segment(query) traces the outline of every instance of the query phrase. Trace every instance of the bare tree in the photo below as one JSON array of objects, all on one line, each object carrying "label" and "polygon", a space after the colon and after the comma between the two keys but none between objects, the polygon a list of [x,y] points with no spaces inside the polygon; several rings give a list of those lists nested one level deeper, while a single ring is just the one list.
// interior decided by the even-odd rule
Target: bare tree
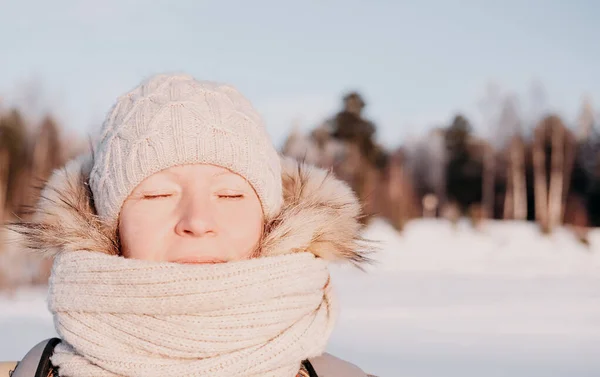
[{"label": "bare tree", "polygon": [[386,196],[387,200],[379,201],[382,205],[381,212],[389,217],[392,223],[397,230],[402,230],[407,222],[419,215],[417,200],[410,177],[407,171],[405,153],[400,149],[391,155],[387,169],[387,190],[381,194]]},{"label": "bare tree", "polygon": [[486,143],[484,146],[483,157],[482,198],[482,218],[493,218],[494,214],[495,183],[495,150],[491,145]]},{"label": "bare tree", "polygon": [[590,137],[593,130],[594,125],[595,121],[594,111],[591,99],[589,96],[585,96],[583,99],[582,105],[578,121],[578,132],[577,137],[578,141],[586,140]]},{"label": "bare tree", "polygon": [[549,232],[559,225],[563,223],[565,208],[568,196],[575,157],[575,143],[572,134],[568,131],[559,117],[555,115],[544,117],[536,129],[533,150],[535,183],[536,217],[545,232]]},{"label": "bare tree", "polygon": [[0,117],[0,148],[7,151],[6,157],[8,173],[6,173],[5,182],[6,187],[5,194],[5,210],[11,213],[16,211],[23,197],[23,193],[22,186],[26,178],[23,174],[27,165],[28,159],[27,151],[28,143],[28,135],[25,122],[20,112],[15,109]]},{"label": "bare tree", "polygon": [[512,182],[514,199],[513,208],[513,217],[517,220],[526,220],[527,216],[527,187],[526,174],[525,151],[525,144],[521,136],[518,135],[513,138],[510,149],[510,174]]},{"label": "bare tree", "polygon": [[525,145],[522,135],[522,127],[520,117],[518,112],[516,96],[512,95],[505,98],[502,111],[498,121],[498,140],[506,146],[508,163],[506,176],[507,184],[506,194],[504,206],[504,219],[526,220],[527,216],[527,204],[525,158]]},{"label": "bare tree", "polygon": [[551,146],[552,150],[551,155],[550,178],[548,201],[548,224],[549,230],[552,230],[561,223],[562,201],[565,178],[564,177],[564,166],[565,162],[564,149],[565,140],[564,127],[559,127],[558,124],[550,128],[551,134]]},{"label": "bare tree", "polygon": [[9,164],[10,154],[8,150],[3,147],[0,151],[0,220],[3,224],[7,217],[7,194],[9,182]]},{"label": "bare tree", "polygon": [[535,214],[536,220],[544,232],[549,232],[548,215],[547,183],[545,147],[546,141],[546,136],[543,128],[537,127],[534,131],[534,136],[532,146],[534,177],[535,209]]}]

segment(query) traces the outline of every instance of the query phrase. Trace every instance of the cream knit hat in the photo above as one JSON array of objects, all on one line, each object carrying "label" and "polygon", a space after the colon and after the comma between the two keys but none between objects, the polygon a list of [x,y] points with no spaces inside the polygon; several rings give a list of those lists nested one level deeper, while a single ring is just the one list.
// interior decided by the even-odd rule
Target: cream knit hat
[{"label": "cream knit hat", "polygon": [[270,218],[278,212],[282,203],[281,169],[279,156],[269,138],[259,115],[248,100],[231,86],[211,82],[199,81],[188,75],[158,75],[150,78],[130,92],[119,98],[103,124],[99,141],[94,150],[94,164],[90,177],[90,184],[97,212],[102,219],[111,223],[116,221],[123,203],[136,186],[152,174],[176,165],[203,163],[224,167],[242,176],[252,185],[260,200],[266,218]]}]

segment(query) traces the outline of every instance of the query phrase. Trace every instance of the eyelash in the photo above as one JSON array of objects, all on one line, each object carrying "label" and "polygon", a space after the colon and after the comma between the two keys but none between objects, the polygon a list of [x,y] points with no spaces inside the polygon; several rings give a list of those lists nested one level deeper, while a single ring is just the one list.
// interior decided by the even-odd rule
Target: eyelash
[{"label": "eyelash", "polygon": [[240,199],[244,197],[243,196],[242,194],[238,194],[236,195],[219,195],[219,198],[236,199]]},{"label": "eyelash", "polygon": [[169,197],[172,195],[170,194],[162,194],[158,195],[145,195],[144,194],[143,199],[147,199],[149,200],[163,198]]}]

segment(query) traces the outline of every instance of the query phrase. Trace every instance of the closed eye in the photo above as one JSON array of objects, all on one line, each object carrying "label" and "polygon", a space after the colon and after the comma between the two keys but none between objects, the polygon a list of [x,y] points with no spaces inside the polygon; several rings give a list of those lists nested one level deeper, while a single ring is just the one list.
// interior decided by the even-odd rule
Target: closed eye
[{"label": "closed eye", "polygon": [[147,195],[143,195],[143,199],[151,200],[154,199],[166,198],[172,196],[172,194],[153,194],[155,195],[145,194]]},{"label": "closed eye", "polygon": [[234,199],[240,199],[244,197],[243,194],[236,194],[234,195],[219,195],[219,198]]}]

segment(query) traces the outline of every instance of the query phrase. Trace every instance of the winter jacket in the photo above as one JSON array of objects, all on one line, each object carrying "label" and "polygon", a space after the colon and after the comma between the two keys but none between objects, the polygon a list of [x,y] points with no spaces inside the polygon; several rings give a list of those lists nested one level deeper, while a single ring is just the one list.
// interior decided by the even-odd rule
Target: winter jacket
[{"label": "winter jacket", "polygon": [[[317,256],[331,261],[348,262],[357,265],[368,261],[364,255],[356,250],[357,240],[361,240],[359,218],[347,209],[357,205],[358,199],[346,185],[331,174],[315,167],[284,159],[282,163],[282,179],[285,205],[282,212],[273,222],[287,220],[291,225],[292,230],[281,237],[294,237],[294,229],[300,229],[308,222],[317,222],[322,227],[307,248]],[[116,232],[98,228],[98,222],[93,205],[93,200],[88,184],[89,173],[93,164],[91,157],[80,158],[63,169],[55,172],[47,184],[45,192],[37,207],[32,222],[24,223],[17,227],[27,248],[53,255],[63,250],[92,251],[103,250],[114,255],[117,244]],[[356,366],[326,353],[304,363],[304,370],[297,375],[304,377],[368,377],[366,373]],[[59,340],[41,342],[29,352],[17,367],[11,377],[50,377],[53,370],[49,362],[51,351]],[[0,363],[0,377],[7,377],[7,369],[14,368],[14,364]]]}]

